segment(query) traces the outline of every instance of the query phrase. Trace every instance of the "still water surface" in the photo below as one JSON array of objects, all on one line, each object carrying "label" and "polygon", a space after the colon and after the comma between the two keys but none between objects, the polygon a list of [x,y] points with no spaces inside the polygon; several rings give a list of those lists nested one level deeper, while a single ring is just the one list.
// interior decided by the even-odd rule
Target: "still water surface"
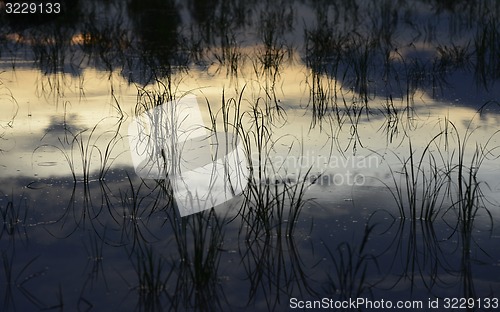
[{"label": "still water surface", "polygon": [[[306,300],[364,298],[375,301],[415,300],[425,304],[438,298],[443,310],[446,298],[466,298],[468,310],[494,310],[500,284],[500,196],[499,134],[500,6],[497,1],[339,1],[276,1],[129,1],[64,3],[61,15],[32,17],[1,14],[0,39],[0,208],[2,221],[0,286],[2,310],[163,310],[288,310],[291,297]],[[221,206],[180,218],[168,180],[141,179],[134,170],[128,128],[134,117],[151,108],[189,95],[196,96],[206,130],[238,136],[245,145],[244,159],[250,173],[246,189]]]}]

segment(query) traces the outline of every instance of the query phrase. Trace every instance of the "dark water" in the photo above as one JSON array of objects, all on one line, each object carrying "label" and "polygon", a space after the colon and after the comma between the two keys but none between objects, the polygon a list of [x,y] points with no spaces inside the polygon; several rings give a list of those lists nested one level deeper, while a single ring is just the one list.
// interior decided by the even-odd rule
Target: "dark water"
[{"label": "dark water", "polygon": [[[149,310],[281,311],[320,307],[341,310],[404,310],[396,305],[405,303],[407,310],[491,311],[498,309],[500,278],[499,148],[500,4],[496,1],[204,1],[60,1],[60,13],[6,13],[15,8],[12,1],[0,2],[0,172],[1,252],[0,285],[1,311],[62,310],[72,311]],[[181,217],[179,193],[171,171],[160,180],[144,176],[136,169],[129,125],[141,115],[162,104],[169,108],[192,95],[197,97],[198,111],[184,114],[183,121],[201,120],[205,132],[221,136],[207,144],[194,140],[182,156],[162,150],[152,153],[161,164],[191,164],[239,139],[246,187],[215,208]],[[191,180],[187,188],[200,189],[201,180]],[[37,4],[38,12],[48,6]]]}]

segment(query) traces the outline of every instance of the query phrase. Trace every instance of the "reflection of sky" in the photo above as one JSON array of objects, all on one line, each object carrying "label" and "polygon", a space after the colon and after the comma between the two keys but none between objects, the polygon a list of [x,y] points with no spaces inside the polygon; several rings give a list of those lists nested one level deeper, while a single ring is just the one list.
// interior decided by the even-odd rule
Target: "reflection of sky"
[{"label": "reflection of sky", "polygon": [[[453,122],[463,137],[470,120],[474,117],[475,121],[471,127],[475,129],[469,141],[470,148],[466,151],[473,151],[475,140],[484,144],[497,128],[499,117],[495,112],[499,109],[492,104],[489,112],[476,116],[473,109],[459,106],[459,102],[448,103],[436,101],[423,94],[417,95],[412,105],[415,110],[414,120],[410,122],[401,116],[399,128],[392,143],[388,143],[384,130],[386,117],[382,114],[386,100],[374,98],[369,105],[371,112],[368,116],[363,112],[357,128],[359,140],[355,155],[352,143],[354,138],[350,130],[351,122],[345,117],[342,130],[334,121],[331,125],[324,124],[322,131],[318,127],[310,129],[311,118],[307,111],[308,91],[304,81],[306,68],[298,64],[284,67],[278,80],[280,88],[276,90],[276,95],[287,112],[287,125],[273,128],[273,134],[277,141],[273,153],[269,154],[271,162],[285,159],[286,165],[280,175],[297,174],[298,169],[304,171],[309,168],[293,168],[294,162],[301,153],[306,165],[313,165],[313,174],[343,174],[346,170],[353,169],[353,173],[362,171],[364,175],[377,178],[386,177],[386,165],[382,163],[382,156],[392,159],[390,151],[394,151],[401,157],[408,156],[408,144],[403,142],[403,132],[411,128],[413,146],[421,149],[437,134],[442,131],[445,117]],[[134,112],[137,90],[117,75],[111,80],[104,79],[101,73],[88,70],[78,79],[65,76],[56,104],[53,103],[55,95],[38,96],[41,76],[37,71],[17,70],[10,73],[3,73],[4,86],[14,97],[18,106],[17,113],[11,127],[4,127],[2,167],[2,176],[22,175],[43,177],[68,174],[68,164],[59,148],[65,149],[72,143],[72,135],[86,128],[89,134],[94,126],[98,125],[90,140],[85,135],[83,142],[104,151],[107,143],[120,122],[116,103],[110,92],[114,89],[114,95],[125,116],[122,121],[126,126]],[[201,71],[191,70],[190,75],[179,78],[179,90],[181,94],[189,90],[198,96],[198,101],[206,123],[210,120],[204,96],[210,101],[214,113],[220,106],[220,99],[223,88],[226,98],[239,95],[230,86],[243,85],[247,80],[242,105],[247,109],[252,101],[265,96],[265,90],[261,84],[251,78],[252,68],[243,68],[241,72],[247,74],[235,81],[229,82],[223,72],[209,77]],[[346,158],[350,160],[370,156],[378,157],[381,163],[375,168],[347,168],[340,160]],[[495,177],[499,174],[494,158],[484,162],[484,176],[494,190],[499,187]],[[128,165],[130,161],[127,139],[115,146],[114,155],[119,155],[114,165]],[[394,106],[403,116],[407,104],[394,101]],[[99,168],[99,155],[96,149],[92,156],[95,171]],[[498,143],[498,137],[493,137],[488,146],[493,147]],[[76,149],[74,155],[78,169],[80,157]],[[331,152],[330,161],[335,161],[335,165],[324,163]],[[14,112],[17,105],[7,102]],[[125,127],[121,127],[121,135],[126,136]],[[2,123],[10,121],[4,115]],[[347,98],[353,96],[348,92]]]},{"label": "reflection of sky", "polygon": [[[473,260],[477,260],[463,270],[462,256],[462,236],[452,227],[439,220],[434,223],[417,223],[415,228],[409,220],[405,222],[394,216],[388,207],[393,204],[388,195],[385,201],[379,196],[375,207],[373,201],[373,189],[354,191],[355,200],[333,199],[327,205],[312,201],[304,206],[299,222],[305,226],[298,228],[293,237],[273,237],[268,241],[262,238],[254,242],[238,241],[239,218],[225,225],[224,245],[216,246],[221,255],[220,264],[216,267],[219,287],[231,304],[237,306],[247,294],[250,283],[243,267],[252,268],[250,273],[259,274],[259,268],[264,262],[271,271],[266,271],[265,280],[277,281],[281,277],[278,268],[294,269],[300,274],[286,282],[288,286],[303,286],[306,281],[323,296],[335,296],[327,288],[339,278],[341,273],[351,272],[357,277],[344,286],[353,288],[362,282],[376,293],[376,298],[392,299],[397,298],[406,299],[413,282],[415,298],[429,296],[421,287],[425,287],[425,283],[436,282],[429,293],[434,295],[451,296],[460,294],[463,279],[468,273],[474,273],[474,286],[478,294],[485,294],[498,286],[498,249],[488,247],[499,238],[498,229],[490,233],[486,224],[479,221],[474,232]],[[28,220],[18,225],[19,232],[12,236],[3,232],[0,241],[4,247],[17,245],[12,270],[20,279],[29,278],[23,285],[30,293],[48,304],[57,301],[57,284],[63,285],[64,303],[75,304],[82,296],[92,304],[102,306],[124,306],[137,299],[137,273],[132,264],[139,261],[133,251],[132,242],[136,236],[136,252],[146,241],[155,247],[155,260],[164,259],[163,274],[176,267],[175,273],[167,280],[169,293],[175,293],[179,261],[179,255],[170,220],[173,208],[169,206],[150,212],[151,204],[158,198],[150,196],[155,184],[150,182],[137,193],[142,202],[136,207],[140,217],[137,224],[131,219],[122,217],[123,211],[132,212],[133,206],[119,203],[131,195],[127,179],[123,179],[123,171],[133,168],[119,168],[122,173],[110,175],[108,183],[71,184],[48,181],[45,185],[40,183],[23,191],[23,196],[14,198],[16,205],[23,198],[29,201],[24,205],[19,205],[21,212],[28,208]],[[30,179],[1,180],[3,187],[21,189]],[[19,288],[14,288],[13,296],[22,308],[27,303]],[[271,248],[262,255],[247,252],[250,247],[256,250],[270,244]],[[369,268],[363,281],[361,271],[352,271],[358,264]],[[332,265],[332,258],[345,261],[340,268]],[[295,287],[290,287],[288,295],[301,295]],[[477,246],[488,248],[488,256],[479,250]],[[4,207],[7,197],[0,198],[0,206]],[[279,240],[283,244],[281,252],[277,248]],[[273,259],[281,255],[279,264]],[[401,279],[401,275],[415,277]],[[103,257],[98,262],[94,256]],[[263,304],[259,296],[257,304]],[[133,178],[134,185],[140,181]],[[379,211],[372,215],[375,208]]]},{"label": "reflection of sky", "polygon": [[[493,105],[481,115],[475,115],[476,109],[488,100],[500,98],[496,82],[487,90],[478,85],[472,71],[459,70],[448,76],[443,91],[427,87],[417,90],[410,104],[413,113],[408,117],[406,100],[394,97],[394,108],[399,114],[390,129],[386,129],[388,118],[385,114],[386,97],[379,81],[369,81],[375,90],[368,104],[370,112],[362,111],[356,124],[349,116],[349,105],[360,97],[348,87],[348,83],[327,75],[318,76],[325,87],[337,83],[339,111],[343,122],[324,120],[320,127],[311,128],[312,105],[309,101],[313,77],[299,49],[282,67],[274,82],[261,71],[256,76],[253,60],[249,56],[264,51],[262,44],[246,38],[239,49],[245,55],[236,76],[228,77],[225,66],[214,63],[174,74],[172,80],[177,95],[189,92],[197,95],[204,121],[209,124],[210,118],[205,96],[215,113],[221,108],[221,97],[237,99],[243,89],[242,113],[256,103],[262,105],[269,96],[275,96],[286,112],[286,124],[277,118],[272,131],[276,143],[267,156],[271,162],[288,159],[287,166],[272,174],[285,178],[297,178],[308,169],[295,167],[297,157],[305,157],[313,175],[322,177],[307,189],[307,202],[300,217],[301,226],[294,237],[311,279],[325,281],[325,271],[336,276],[325,246],[334,253],[340,242],[347,241],[353,249],[361,245],[367,224],[377,224],[374,235],[369,236],[367,254],[383,253],[380,262],[388,272],[399,274],[411,260],[407,251],[415,251],[425,267],[422,274],[426,279],[432,270],[426,261],[433,257],[424,246],[426,235],[424,225],[416,235],[408,224],[400,225],[394,209],[394,200],[384,184],[393,186],[389,166],[398,175],[402,161],[409,158],[409,146],[404,134],[409,132],[415,156],[419,155],[434,136],[443,131],[445,118],[454,123],[462,139],[467,132],[470,119],[475,118],[469,129],[474,129],[467,143],[465,157],[467,166],[478,143],[493,148],[500,144],[498,135],[493,136],[500,123],[499,107]],[[136,272],[130,265],[126,247],[119,245],[135,231],[133,222],[122,219],[123,210],[129,212],[134,196],[126,178],[127,172],[136,183],[130,158],[126,129],[135,110],[138,88],[123,77],[138,74],[129,69],[116,68],[112,73],[87,67],[71,74],[43,75],[28,62],[19,62],[14,71],[10,62],[1,63],[0,86],[0,137],[0,207],[5,208],[10,193],[26,195],[30,216],[26,228],[32,249],[17,253],[14,272],[19,272],[35,253],[42,256],[26,274],[48,267],[49,278],[33,281],[37,295],[52,298],[57,283],[71,286],[76,279],[86,288],[87,247],[95,239],[108,238],[104,256],[109,288],[98,293],[88,291],[89,302],[119,301],[106,293],[110,288],[116,293],[128,293],[123,278],[134,285]],[[76,148],[73,155],[68,148],[73,141],[72,135],[89,128],[81,138],[91,152],[91,170],[98,170],[102,161],[99,156],[121,122],[121,136],[113,150],[114,161],[107,177],[110,188],[103,192],[94,180],[87,191],[80,182],[72,199],[72,178],[65,155],[75,160],[77,175],[81,172],[80,155]],[[491,265],[473,265],[478,293],[484,294],[498,287],[497,272],[500,265],[497,244],[499,227],[494,223],[491,233],[484,210],[480,210],[474,234],[474,258]],[[455,286],[439,288],[441,295],[457,296],[459,290],[462,236],[438,219],[435,228],[442,247],[437,258],[453,270],[440,273],[440,280]],[[150,202],[141,202],[144,222],[138,227],[165,257],[178,258],[170,224],[165,221],[172,216],[160,209],[149,219]],[[235,263],[241,264],[236,235],[240,224],[230,223],[221,263],[221,274],[227,276],[228,296],[236,302],[247,289],[240,281],[248,278]],[[478,177],[491,207],[495,223],[498,219],[500,166],[496,157],[500,152],[496,150],[482,163]],[[433,50],[420,39],[410,46],[406,32],[395,32],[399,55],[406,58],[418,56],[429,63],[435,56]],[[376,297],[383,296],[386,288],[404,298],[410,289],[409,283],[398,283],[399,276],[387,274]],[[332,184],[348,173],[364,176],[365,185]],[[373,158],[380,162],[363,166],[341,163],[356,157]],[[457,146],[452,140],[450,151],[430,146],[435,156],[451,157]],[[432,14],[421,7],[412,9],[417,19],[426,20]],[[297,4],[306,24],[313,23],[314,14]],[[139,191],[147,198],[155,184],[151,181]],[[378,282],[379,274],[372,262],[369,281]],[[301,38],[303,30],[297,26],[288,37]],[[11,244],[10,237],[5,234],[0,238],[3,247]],[[129,232],[124,235],[119,223],[124,221]],[[400,67],[398,54],[391,52],[391,56]],[[440,32],[437,37],[445,43],[449,39]],[[442,28],[449,21],[444,18],[437,22]],[[103,280],[97,280],[98,289],[105,288]],[[485,245],[490,257],[479,251]],[[86,135],[97,125],[91,139]],[[369,218],[374,210],[381,211],[375,217]],[[313,221],[312,233],[305,227]],[[394,131],[391,142],[386,131]],[[443,147],[443,136],[435,141]],[[412,247],[410,238],[420,239]],[[110,195],[111,209],[106,201]],[[211,52],[221,52],[212,46]],[[372,78],[380,78],[377,71]]]},{"label": "reflection of sky", "polygon": [[[414,233],[410,224],[399,226],[400,219],[394,217],[393,200],[384,187],[370,186],[365,188],[347,187],[331,187],[315,184],[307,192],[307,198],[313,199],[305,205],[299,221],[304,227],[298,228],[293,238],[297,255],[293,254],[288,243],[284,251],[284,259],[278,264],[272,260],[280,254],[275,248],[267,258],[252,258],[244,242],[238,243],[239,218],[226,227],[224,245],[220,247],[221,258],[217,273],[220,280],[218,284],[230,304],[237,306],[248,292],[248,277],[242,267],[241,248],[246,256],[244,263],[254,270],[262,261],[275,270],[265,278],[275,282],[279,266],[300,269],[304,275],[288,284],[302,287],[305,280],[325,296],[333,296],[326,288],[332,286],[328,276],[335,281],[339,274],[332,262],[332,256],[338,261],[342,256],[346,260],[344,270],[351,270],[358,264],[367,265],[368,271],[364,278],[366,285],[378,284],[373,290],[375,298],[406,298],[412,286],[409,279],[400,279],[400,275],[415,276],[414,287],[419,289],[433,280],[433,269],[439,269],[439,279],[433,288],[432,295],[455,296],[461,292],[461,281],[466,273],[461,266],[461,238],[453,229],[436,223],[437,237],[440,241],[438,251],[421,244],[411,245],[411,238],[422,238],[422,232]],[[120,204],[120,200],[133,196],[124,172],[133,173],[133,167],[120,167],[117,162],[114,166],[115,174],[109,174],[105,193],[101,190],[98,182],[92,182],[86,192],[83,184],[77,184],[75,198],[71,197],[72,185],[58,180],[71,181],[65,168],[59,174],[54,167],[46,173],[62,177],[31,185],[32,189],[24,189],[24,195],[28,200],[29,218],[26,236],[16,236],[17,242],[29,239],[29,251],[16,251],[12,271],[17,274],[37,255],[37,259],[21,274],[21,278],[42,272],[25,284],[32,295],[42,298],[48,304],[57,302],[57,285],[63,285],[64,302],[68,304],[78,302],[80,294],[93,305],[121,307],[136,303],[138,290],[129,288],[138,286],[137,274],[132,264],[137,260],[135,255],[129,256],[133,235],[144,235],[144,239],[154,244],[156,255],[167,262],[164,273],[178,263],[179,255],[168,219],[170,212],[157,211],[150,216],[150,204],[142,202],[139,208],[143,218],[136,229],[131,220],[121,217],[122,211],[133,207]],[[472,249],[487,248],[489,257],[480,252],[472,258],[492,265],[472,265],[475,289],[478,294],[485,294],[497,287],[498,253],[490,248],[498,238],[498,227],[493,232],[493,239],[482,217],[478,222],[474,238],[477,245]],[[5,194],[11,189],[20,190],[34,179],[21,172],[18,178],[0,181]],[[327,139],[302,131],[296,135],[305,133],[304,143],[307,149],[322,151],[319,143]],[[34,133],[39,138],[45,129],[54,123],[51,114],[45,114],[45,120]],[[367,224],[375,225],[374,231],[369,236],[363,253],[357,253],[363,241]],[[13,295],[20,307],[31,307],[16,288]],[[39,139],[29,141],[29,136],[19,136],[17,141],[23,141],[28,154],[31,143],[39,144]],[[289,117],[307,129],[309,122],[308,118],[300,115]],[[93,259],[92,249],[103,245],[101,263]],[[173,294],[178,281],[175,274],[168,281],[168,291]],[[371,134],[379,121],[374,118],[363,131]],[[367,147],[387,143],[381,138],[366,141]],[[294,134],[295,128],[282,127],[276,132]],[[141,189],[142,196],[149,196],[153,183]],[[76,128],[84,126],[87,120],[80,118],[72,126]],[[413,298],[428,297],[427,291],[416,291]],[[301,296],[300,292],[294,286],[287,295]],[[1,239],[3,246],[11,246],[5,233]],[[407,267],[416,259],[420,265],[413,270]],[[256,304],[264,309],[265,304],[259,294]],[[434,128],[427,126],[419,130],[423,135]],[[112,206],[107,206],[105,194],[109,194]],[[369,218],[374,209],[381,209],[378,214]],[[95,265],[102,265],[102,271],[93,271]],[[357,275],[352,287],[357,285],[361,276]],[[377,264],[369,257],[378,255]],[[300,263],[290,262],[298,255]],[[262,240],[260,248],[270,243]],[[416,138],[414,142],[427,142],[423,139]],[[467,117],[468,109],[464,109],[463,118]],[[119,227],[122,222],[128,234]],[[7,196],[0,203],[4,207]],[[352,259],[346,255],[354,251]]]}]

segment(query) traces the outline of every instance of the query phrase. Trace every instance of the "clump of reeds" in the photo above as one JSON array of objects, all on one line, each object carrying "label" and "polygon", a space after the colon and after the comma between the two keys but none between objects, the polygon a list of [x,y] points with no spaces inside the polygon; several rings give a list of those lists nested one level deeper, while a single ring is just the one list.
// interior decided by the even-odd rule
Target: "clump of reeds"
[{"label": "clump of reeds", "polygon": [[304,195],[310,182],[308,178],[310,168],[304,172],[298,172],[298,177],[293,183],[284,179],[275,179],[280,176],[279,170],[287,168],[275,168],[272,158],[274,149],[279,139],[274,139],[272,125],[266,121],[266,116],[256,104],[247,114],[248,129],[244,123],[240,124],[240,137],[244,145],[246,158],[250,170],[247,188],[244,193],[245,201],[240,213],[245,223],[249,225],[246,235],[252,236],[261,234],[270,235],[274,232],[279,236],[284,235],[288,236],[292,235],[301,210],[305,202]]},{"label": "clump of reeds", "polygon": [[243,54],[234,33],[226,34],[220,38],[220,48],[216,49],[212,49],[214,57],[220,65],[225,67],[226,71],[226,77],[238,77],[243,60],[244,55]]},{"label": "clump of reeds", "polygon": [[456,140],[456,149],[450,151],[449,145],[445,147],[449,150],[452,161],[447,167],[451,168],[449,175],[455,191],[449,194],[452,203],[450,208],[457,212],[458,218],[465,230],[470,231],[472,227],[479,210],[483,210],[492,219],[491,213],[488,208],[489,204],[482,190],[482,186],[487,186],[478,176],[481,167],[484,161],[497,159],[500,155],[496,151],[500,147],[490,147],[491,143],[500,130],[495,131],[485,142],[475,142],[471,156],[466,153],[470,146],[469,142],[475,130],[472,119],[467,126],[465,133],[461,136],[455,124],[448,120],[446,121],[455,134],[446,140]]},{"label": "clump of reeds", "polygon": [[500,53],[500,34],[498,18],[496,17],[490,17],[480,22],[474,41],[474,57],[476,61],[475,64],[475,75],[478,82],[488,88],[494,80],[495,81],[500,77],[499,73],[500,65],[499,57]]},{"label": "clump of reeds", "polygon": [[171,272],[165,278],[163,275],[166,262],[161,256],[157,257],[154,254],[152,248],[146,248],[146,250],[137,253],[136,258],[136,267],[135,267],[138,278],[138,284],[137,289],[140,293],[157,296],[161,294],[165,289],[165,284]]},{"label": "clump of reeds", "polygon": [[137,303],[139,307],[144,307],[148,310],[154,311],[157,310],[162,310],[164,305],[162,299],[167,298],[167,285],[173,273],[173,267],[168,267],[168,262],[162,255],[154,252],[152,247],[146,247],[143,249],[137,249],[135,252],[135,259],[132,260],[135,272],[137,276],[137,284],[133,288],[137,290],[139,298]]},{"label": "clump of reeds", "polygon": [[[33,155],[39,150],[45,148],[54,148],[61,152],[69,167],[74,182],[80,182],[89,183],[94,178],[97,180],[103,180],[117,157],[124,152],[116,154],[113,151],[122,138],[119,132],[123,120],[119,119],[117,128],[113,130],[109,130],[99,133],[100,129],[98,128],[105,119],[103,119],[92,128],[75,131],[65,127],[65,138],[58,137],[59,145],[52,145],[46,144],[39,146],[33,151]],[[104,150],[101,149],[100,144],[104,144]],[[98,163],[98,168],[94,169],[95,163]],[[98,173],[93,177],[93,171]],[[110,139],[105,137],[110,136]]]},{"label": "clump of reeds", "polygon": [[329,248],[327,242],[323,242],[327,252],[333,265],[327,270],[328,286],[328,291],[333,294],[340,300],[347,300],[350,298],[360,297],[372,294],[372,290],[375,282],[370,282],[368,276],[370,269],[379,269],[378,261],[375,255],[371,254],[368,250],[368,241],[375,225],[367,225],[364,230],[364,234],[361,242],[358,247],[346,242],[341,242],[333,250]]},{"label": "clump of reeds", "polygon": [[247,110],[242,105],[244,88],[236,98],[227,98],[223,91],[221,109],[216,112],[212,110],[209,102],[207,101],[210,115],[211,125],[210,131],[221,132],[235,141],[229,142],[235,146],[239,141],[243,145],[245,162],[248,168],[247,186],[243,192],[244,201],[239,213],[243,222],[241,228],[249,231],[245,234],[250,236],[269,235],[276,233],[281,236],[292,236],[301,211],[306,201],[304,195],[310,182],[309,176],[310,168],[299,172],[297,177],[293,182],[286,179],[277,179],[285,168],[276,168],[272,162],[273,153],[281,138],[274,138],[273,130],[275,126],[266,113],[266,108],[260,106],[260,100],[256,100]]},{"label": "clump of reeds", "polygon": [[224,301],[220,281],[220,260],[223,249],[226,220],[224,216],[220,216],[214,209],[204,211],[181,218],[175,210],[169,210],[169,224],[172,228],[176,249],[176,256],[171,263],[171,276],[173,288],[167,290],[171,306],[176,309],[192,309],[201,305],[210,310],[220,310]]},{"label": "clump of reeds", "polygon": [[308,106],[311,106],[313,117],[311,127],[313,127],[317,124],[322,125],[322,120],[331,114],[339,112],[337,105],[338,89],[340,89],[339,76],[344,76],[348,73],[345,68],[349,40],[349,36],[341,32],[335,31],[335,26],[330,24],[324,11],[318,9],[317,16],[318,24],[313,29],[305,29],[304,35],[306,55],[306,63],[311,69],[311,73],[307,80],[310,91]]},{"label": "clump of reeds", "polygon": [[470,143],[471,137],[475,131],[472,118],[466,128],[465,133],[461,134],[458,128],[446,117],[441,131],[430,140],[420,153],[414,147],[408,134],[408,157],[395,156],[401,164],[401,169],[395,170],[388,166],[392,177],[393,187],[388,187],[397,204],[400,216],[404,218],[432,221],[441,213],[444,215],[452,211],[456,213],[459,222],[464,225],[471,226],[479,210],[483,210],[491,217],[488,207],[488,202],[482,190],[482,185],[486,185],[479,178],[479,171],[484,161],[498,158],[497,147],[489,147],[499,131],[495,131],[485,142],[477,142],[471,147]]},{"label": "clump of reeds", "polygon": [[[401,170],[395,171],[389,166],[394,185],[394,189],[389,187],[390,192],[396,201],[400,216],[404,218],[427,220],[431,221],[435,219],[445,199],[444,193],[447,192],[448,172],[441,168],[440,157],[435,156],[431,149],[441,134],[438,134],[426,145],[421,153],[417,154],[409,138],[408,137],[409,150],[409,154],[408,158],[402,158],[398,155],[394,154],[397,159],[401,162],[402,166]],[[400,175],[399,179],[396,177]]]},{"label": "clump of reeds", "polygon": [[264,48],[257,52],[257,58],[261,65],[262,71],[272,78],[273,82],[279,74],[280,68],[289,55],[289,49],[287,49],[283,37],[286,32],[292,29],[293,25],[294,12],[292,7],[287,8],[277,7],[266,11],[261,11],[260,24],[258,27],[260,38]]}]

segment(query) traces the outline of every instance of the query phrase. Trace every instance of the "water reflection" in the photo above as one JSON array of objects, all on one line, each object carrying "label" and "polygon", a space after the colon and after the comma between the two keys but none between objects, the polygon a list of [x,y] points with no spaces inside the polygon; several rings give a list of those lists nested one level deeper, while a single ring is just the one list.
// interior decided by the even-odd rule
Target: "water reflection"
[{"label": "water reflection", "polygon": [[[338,299],[355,297],[378,298],[390,290],[398,293],[408,289],[420,299],[422,286],[435,297],[445,297],[460,290],[469,299],[493,294],[483,288],[496,283],[483,285],[474,273],[492,256],[485,253],[484,245],[489,240],[487,231],[481,234],[477,227],[465,222],[459,225],[397,219],[388,211],[375,212],[365,222],[353,223],[358,217],[351,214],[316,221],[310,230],[302,228],[295,235],[286,235],[280,230],[288,221],[275,225],[270,234],[253,232],[258,220],[248,218],[249,214],[233,220],[212,210],[181,219],[158,188],[144,184],[140,190],[131,190],[135,182],[116,176],[110,185],[104,183],[74,184],[73,190],[63,191],[67,186],[63,184],[49,187],[39,184],[30,186],[30,202],[43,203],[42,197],[51,197],[50,202],[62,202],[64,209],[55,211],[27,209],[28,196],[2,204],[3,232],[1,241],[12,243],[3,246],[3,261],[7,282],[5,308],[23,296],[40,308],[56,306],[60,302],[77,302],[82,306],[94,306],[110,301],[108,297],[96,296],[95,289],[122,289],[124,279],[131,292],[127,301],[136,304],[138,309],[219,309],[228,305],[240,307],[241,291],[250,305],[271,310],[280,308],[290,297],[313,298],[324,295]],[[51,248],[39,257],[30,257],[29,245],[22,244],[16,247],[15,240],[45,245],[64,241],[68,251],[76,246],[79,251],[55,262],[75,261],[84,272],[78,296],[56,288],[45,301],[40,298],[44,292],[38,282],[56,280],[64,266],[50,266],[48,271],[38,264],[58,249]],[[232,233],[241,221],[240,238],[227,236]],[[345,230],[339,232],[330,227],[340,222]],[[123,256],[129,261],[118,261]],[[151,197],[151,191],[160,193]],[[243,264],[233,267],[234,262]]]},{"label": "water reflection", "polygon": [[129,16],[135,30],[135,39],[140,44],[137,48],[141,49],[142,60],[129,70],[135,73],[142,73],[142,78],[141,83],[146,84],[153,81],[153,79],[161,79],[172,74],[172,68],[186,66],[188,61],[186,53],[181,48],[183,37],[177,32],[180,25],[180,19],[175,1],[160,1],[152,0],[150,1],[130,1],[128,6]]},{"label": "water reflection", "polygon": [[[131,81],[147,84],[157,78],[163,78],[192,63],[210,64],[210,50],[220,64],[227,66],[227,74],[236,77],[247,56],[250,62],[258,61],[256,70],[275,69],[268,75],[275,76],[281,63],[290,57],[290,51],[296,49],[302,53],[307,65],[313,70],[313,82],[317,75],[330,75],[346,89],[353,88],[365,102],[377,95],[381,95],[411,99],[417,89],[422,89],[436,97],[468,98],[467,94],[451,95],[443,92],[444,84],[457,75],[468,74],[476,78],[476,84],[489,88],[496,79],[497,60],[495,53],[498,40],[495,15],[499,6],[493,1],[484,1],[479,5],[470,7],[468,13],[460,13],[438,2],[424,10],[424,4],[389,1],[380,4],[305,4],[300,7],[304,28],[298,29],[297,7],[299,3],[287,1],[265,9],[260,5],[236,1],[203,3],[193,2],[185,7],[174,1],[144,3],[128,2],[126,8],[112,1],[108,4],[94,3],[80,4],[37,28],[11,15],[4,15],[4,19],[8,21],[3,28],[6,48],[14,55],[26,48],[31,52],[22,58],[36,61],[44,76],[65,73],[81,75],[81,70],[90,65],[109,72],[118,69]],[[55,89],[63,84],[60,77],[47,83]],[[303,44],[295,42],[300,31],[304,34]],[[331,94],[337,94],[334,86]],[[247,46],[258,47],[247,50]]]},{"label": "water reflection", "polygon": [[[36,16],[32,20],[2,13],[0,31],[0,99],[4,106],[0,122],[0,213],[1,285],[4,310],[117,308],[127,310],[286,310],[292,297],[307,300],[361,298],[395,300],[459,297],[480,299],[498,296],[499,277],[498,228],[498,100],[499,3],[495,1],[386,1],[380,2],[282,1],[273,4],[250,1],[110,1],[80,1],[60,16]],[[169,180],[145,180],[136,176],[131,162],[126,129],[133,116],[188,94],[198,96],[205,130],[241,140],[250,175],[242,195],[223,205],[186,217],[180,217]],[[375,158],[374,164],[346,166],[338,160]],[[349,173],[359,178],[352,183],[338,182]],[[304,167],[298,159],[309,160]]]}]

